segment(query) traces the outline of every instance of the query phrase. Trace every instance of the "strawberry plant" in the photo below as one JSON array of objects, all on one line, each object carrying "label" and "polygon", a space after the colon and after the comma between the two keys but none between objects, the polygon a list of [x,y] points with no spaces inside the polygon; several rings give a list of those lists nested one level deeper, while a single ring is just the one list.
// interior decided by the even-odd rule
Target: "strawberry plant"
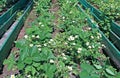
[{"label": "strawberry plant", "polygon": [[120,1],[112,0],[102,0],[104,1],[98,0],[89,0],[92,4],[97,5],[97,7],[101,12],[102,10],[103,15],[102,13],[102,16],[108,16],[109,18],[114,20],[117,21],[120,19],[120,9],[119,11],[120,6],[119,5]]},{"label": "strawberry plant", "polygon": [[[58,0],[60,8],[57,12],[59,15],[57,20],[58,20],[57,24],[53,24],[55,19],[54,11],[53,13],[48,10],[51,6],[52,5],[36,5],[35,8],[42,7],[40,11],[36,10],[38,18],[33,22],[31,27],[27,29],[26,30],[26,34],[23,39],[19,40],[15,42],[18,49],[18,51],[11,54],[10,58],[5,60],[4,64],[8,65],[8,69],[11,70],[15,70],[15,69],[19,70],[20,73],[16,74],[16,78],[26,78],[24,77],[31,78],[71,78],[69,77],[82,78],[88,77],[95,78],[117,78],[115,77],[120,75],[119,74],[116,70],[116,69],[112,67],[109,61],[109,58],[104,55],[101,51],[102,46],[101,41],[101,35],[98,31],[98,30],[94,28],[92,29],[89,25],[86,20],[86,16],[76,8],[77,2],[78,4],[77,0]],[[57,27],[59,31],[54,37],[52,36],[55,30],[53,30],[55,26]],[[45,1],[38,3],[37,2],[36,0],[36,4],[49,4],[47,3],[51,4],[50,0],[49,2]],[[40,1],[42,0],[38,0],[38,2]],[[63,30],[62,32],[59,30]]]},{"label": "strawberry plant", "polygon": [[0,3],[0,11],[2,11],[3,7],[5,7],[6,0],[1,0]]}]

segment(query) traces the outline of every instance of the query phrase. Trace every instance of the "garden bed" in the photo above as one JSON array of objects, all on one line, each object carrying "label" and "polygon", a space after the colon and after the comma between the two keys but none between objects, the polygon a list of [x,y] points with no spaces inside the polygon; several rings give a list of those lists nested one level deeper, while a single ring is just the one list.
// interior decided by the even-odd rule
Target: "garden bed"
[{"label": "garden bed", "polygon": [[14,0],[16,1],[12,0],[8,0],[4,1],[6,0],[1,0],[0,3],[0,16],[10,8],[17,2],[20,0]]},{"label": "garden bed", "polygon": [[102,41],[104,45],[105,43],[106,48],[104,48],[106,52],[109,56],[115,63],[119,70],[120,66],[119,64],[120,64],[119,58],[120,60],[119,56],[120,56],[119,52],[120,54],[119,47],[120,39],[115,33],[110,30],[110,33],[108,38],[102,33],[100,29],[99,30],[99,25],[95,22],[93,18],[89,16],[91,15],[87,14],[87,12],[83,9],[82,8],[79,4],[78,6],[79,10],[83,12],[87,17],[88,19],[89,24],[90,22],[91,27],[96,28],[98,28],[98,30],[101,32],[102,36]]},{"label": "garden bed", "polygon": [[116,0],[110,1],[103,1],[97,0],[99,1],[88,0],[90,1],[86,0],[89,2],[93,5],[95,5],[93,6],[100,10],[103,14],[102,15],[106,16],[113,20],[118,21],[120,18],[120,13],[119,15],[120,12],[119,7],[120,9],[119,5],[120,1],[114,1]]},{"label": "garden bed", "polygon": [[[102,48],[101,39],[101,34],[97,28],[91,28],[89,24],[86,19],[86,15],[85,15],[76,8],[77,2],[78,4],[77,0],[68,0],[70,1],[64,0],[59,0],[53,4],[52,5],[51,0],[46,0],[48,1],[42,0],[38,0],[34,9],[35,9],[38,17],[32,24],[31,28],[26,29],[26,34],[23,39],[16,41],[16,46],[19,50],[19,51],[12,53],[11,52],[10,58],[4,61],[4,65],[5,63],[7,65],[9,70],[19,70],[19,73],[15,75],[11,75],[11,76],[15,76],[18,78],[22,77],[23,78],[27,77],[38,78],[73,78],[71,77],[80,78],[90,78],[88,77],[97,78],[105,78],[103,77],[111,78],[109,77],[116,78],[119,74],[114,67],[112,67],[109,61],[108,57],[107,57],[99,50]],[[54,6],[56,6],[56,4],[58,8],[55,10]],[[52,9],[51,11],[51,7],[53,7]]]},{"label": "garden bed", "polygon": [[[19,1],[8,10],[1,16],[0,17],[0,22],[1,20],[0,25],[0,37],[1,39],[4,34],[9,28],[15,20],[19,17],[21,12],[22,12],[21,9],[22,11],[25,6],[24,5],[25,5],[28,3],[24,0],[25,1],[21,0]],[[22,3],[23,5],[24,6],[20,6]]]},{"label": "garden bed", "polygon": [[25,19],[32,7],[32,0],[31,3],[30,1],[28,5],[27,3],[27,5],[24,9],[24,13],[20,16],[19,17],[11,26],[9,29],[9,30],[6,31],[6,32],[0,40],[0,57],[1,55],[0,62],[0,68],[2,65],[3,61],[7,56],[8,55],[11,48],[12,47],[13,47],[14,40],[15,40],[21,28],[24,23]]},{"label": "garden bed", "polygon": [[[106,33],[107,32],[108,35],[110,33],[108,32],[107,31],[111,28],[112,31],[119,36],[120,33],[118,32],[120,30],[120,26],[115,22],[110,20],[114,20],[112,18],[108,17],[105,15],[104,14],[104,13],[100,11],[93,6],[88,2],[85,0],[79,0],[82,5],[83,5],[85,9],[89,9],[91,13],[95,18],[98,22],[100,26],[100,29]],[[101,28],[102,26],[102,30]],[[117,31],[115,31],[116,29]],[[101,0],[101,2],[102,2],[102,1]],[[108,4],[108,6],[109,6],[109,5]],[[118,8],[118,7],[117,6],[117,8]],[[103,9],[104,9],[104,8],[103,7]],[[113,16],[113,18],[114,18],[114,17]],[[115,28],[115,29],[114,30],[114,28]]]},{"label": "garden bed", "polygon": [[[117,48],[118,49],[119,49],[119,45],[118,44],[120,41],[119,40],[120,34],[119,30],[120,32],[120,27],[116,22],[112,21],[111,20],[109,17],[105,17],[108,15],[103,15],[103,12],[102,12],[98,10],[100,8],[96,9],[97,8],[93,6],[88,2],[86,1],[88,0],[79,0],[81,4],[83,7],[83,8],[88,9],[89,9],[90,12],[87,14],[92,15],[93,15],[95,19],[96,20],[97,20],[99,27],[99,28],[103,33],[104,31],[104,33],[111,41]],[[116,39],[118,40],[115,40]]]}]

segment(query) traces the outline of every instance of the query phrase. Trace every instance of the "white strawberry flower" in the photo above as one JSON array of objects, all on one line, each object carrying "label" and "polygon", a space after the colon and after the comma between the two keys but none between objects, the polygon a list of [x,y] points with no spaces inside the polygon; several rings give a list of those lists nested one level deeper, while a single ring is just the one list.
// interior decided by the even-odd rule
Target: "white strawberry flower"
[{"label": "white strawberry flower", "polygon": [[72,45],[76,45],[76,43],[72,43]]},{"label": "white strawberry flower", "polygon": [[51,43],[51,41],[47,42],[50,43]]},{"label": "white strawberry flower", "polygon": [[118,12],[117,15],[120,15]]},{"label": "white strawberry flower", "polygon": [[92,23],[94,23],[94,20],[91,20]]},{"label": "white strawberry flower", "polygon": [[86,44],[88,47],[89,43],[89,42],[87,42]]},{"label": "white strawberry flower", "polygon": [[71,66],[67,66],[67,68],[71,71],[72,71],[72,67]]},{"label": "white strawberry flower", "polygon": [[28,45],[31,47],[33,47],[33,44]]},{"label": "white strawberry flower", "polygon": [[41,45],[36,45],[37,47],[41,47]]},{"label": "white strawberry flower", "polygon": [[75,39],[75,37],[71,36],[67,39],[70,41],[76,40]]},{"label": "white strawberry flower", "polygon": [[10,78],[15,78],[15,75],[11,75]]},{"label": "white strawberry flower", "polygon": [[41,48],[38,48],[39,51],[41,51]]},{"label": "white strawberry flower", "polygon": [[62,58],[65,60],[67,60],[67,58],[65,57]]},{"label": "white strawberry flower", "polygon": [[106,45],[102,44],[103,47]]},{"label": "white strawberry flower", "polygon": [[40,25],[43,27],[44,27],[44,25]]},{"label": "white strawberry flower", "polygon": [[40,25],[43,23],[39,22],[39,26]]},{"label": "white strawberry flower", "polygon": [[62,55],[62,56],[66,56],[63,52]]},{"label": "white strawberry flower", "polygon": [[89,27],[88,30],[91,30],[91,27]]},{"label": "white strawberry flower", "polygon": [[91,36],[92,39],[94,39],[94,36]]},{"label": "white strawberry flower", "polygon": [[75,21],[71,21],[74,23],[75,23]]},{"label": "white strawberry flower", "polygon": [[83,48],[78,48],[78,49],[77,53],[81,53],[82,49]]},{"label": "white strawberry flower", "polygon": [[68,38],[69,41],[72,41],[70,40],[72,39]]},{"label": "white strawberry flower", "polygon": [[63,44],[67,45],[69,43],[66,42]]},{"label": "white strawberry flower", "polygon": [[49,40],[52,42],[55,40],[51,39]]},{"label": "white strawberry flower", "polygon": [[32,35],[33,39],[35,36],[36,35]]},{"label": "white strawberry flower", "polygon": [[82,51],[82,48],[78,48],[79,51]]},{"label": "white strawberry flower", "polygon": [[97,39],[100,39],[100,36],[97,36]]},{"label": "white strawberry flower", "polygon": [[50,63],[54,63],[54,60],[50,59]]},{"label": "white strawberry flower", "polygon": [[64,15],[62,18],[63,19],[65,19]]},{"label": "white strawberry flower", "polygon": [[90,49],[93,47],[89,46],[87,47]]},{"label": "white strawberry flower", "polygon": [[82,52],[78,50],[77,53],[81,53]]},{"label": "white strawberry flower", "polygon": [[78,35],[75,35],[75,38],[78,38]]},{"label": "white strawberry flower", "polygon": [[40,38],[39,34],[38,36],[37,34],[36,38]]},{"label": "white strawberry flower", "polygon": [[28,37],[28,35],[25,35],[24,38],[27,39]]},{"label": "white strawberry flower", "polygon": [[76,39],[73,37],[71,37],[72,42],[74,40]]},{"label": "white strawberry flower", "polygon": [[30,78],[31,76],[32,75],[27,75],[27,78]]},{"label": "white strawberry flower", "polygon": [[44,45],[45,46],[47,46],[46,42]]},{"label": "white strawberry flower", "polygon": [[68,12],[71,14],[72,14],[72,11]]},{"label": "white strawberry flower", "polygon": [[97,33],[99,37],[101,37],[103,36],[99,33]]}]

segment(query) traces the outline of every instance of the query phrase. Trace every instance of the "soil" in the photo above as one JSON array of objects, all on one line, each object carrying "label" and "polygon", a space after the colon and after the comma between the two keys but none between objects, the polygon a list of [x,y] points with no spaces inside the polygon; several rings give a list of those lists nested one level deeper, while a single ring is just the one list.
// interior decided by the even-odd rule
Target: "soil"
[{"label": "soil", "polygon": [[0,16],[9,9],[7,8],[6,8],[1,11],[0,12]]},{"label": "soil", "polygon": [[116,21],[117,24],[120,25],[120,21]]},{"label": "soil", "polygon": [[57,4],[57,0],[52,0],[52,3],[53,5],[50,10],[53,14],[54,12],[55,19],[53,23],[54,23],[54,29],[53,27],[54,30],[52,34],[52,38],[54,38],[56,35],[57,34],[59,33],[59,29],[57,28],[59,15],[57,14],[59,13],[57,13],[59,9],[59,5]]},{"label": "soil", "polygon": [[[17,40],[22,39],[24,37],[25,33],[25,29],[30,27],[30,23],[36,19],[37,18],[35,14],[36,14],[34,10],[32,10],[29,15],[26,21],[25,22],[25,23],[18,36]],[[7,68],[6,64],[3,68],[2,72],[1,70],[0,78],[6,78],[6,76],[8,76],[19,73],[17,70],[12,71],[8,71]],[[17,48],[13,47],[11,51],[10,52],[18,51],[17,50]],[[9,56],[8,57],[9,59]]]}]

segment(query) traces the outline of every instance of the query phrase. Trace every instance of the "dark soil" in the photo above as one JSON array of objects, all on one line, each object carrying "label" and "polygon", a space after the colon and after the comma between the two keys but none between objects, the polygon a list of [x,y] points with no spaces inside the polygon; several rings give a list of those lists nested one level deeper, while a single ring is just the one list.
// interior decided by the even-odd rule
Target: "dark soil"
[{"label": "dark soil", "polygon": [[57,13],[59,9],[59,4],[58,6],[57,0],[52,0],[52,3],[53,5],[50,10],[52,14],[53,13],[54,13],[55,19],[53,23],[54,23],[54,29],[53,27],[54,30],[52,34],[52,38],[54,38],[56,35],[57,34],[59,33],[59,29],[57,28],[59,15],[57,14],[59,13]]},{"label": "dark soil", "polygon": [[6,8],[1,11],[0,12],[0,16],[9,9],[10,8]]}]

